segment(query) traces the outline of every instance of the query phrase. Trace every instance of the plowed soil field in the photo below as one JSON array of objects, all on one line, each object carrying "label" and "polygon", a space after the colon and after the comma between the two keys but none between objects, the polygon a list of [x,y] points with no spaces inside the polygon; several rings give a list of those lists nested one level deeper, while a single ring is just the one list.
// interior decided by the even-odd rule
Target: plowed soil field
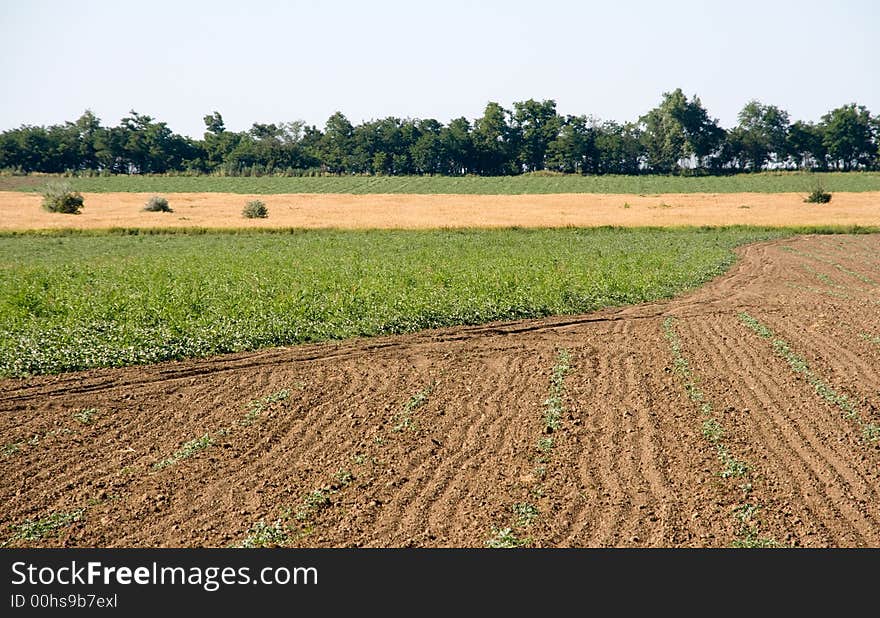
[{"label": "plowed soil field", "polygon": [[[759,544],[806,546],[880,546],[880,448],[874,439],[880,417],[880,235],[798,237],[743,247],[732,271],[691,294],[675,301],[552,319],[430,331],[413,335],[322,344],[117,370],[103,370],[0,382],[0,437],[4,445],[0,524],[8,544],[33,546],[225,546],[243,543],[300,546],[484,546],[488,543],[533,546],[721,546]],[[552,408],[560,413],[555,430],[546,419]]]},{"label": "plowed soil field", "polygon": [[[477,195],[335,194],[248,195],[215,193],[195,193],[165,194],[174,213],[142,212],[142,207],[152,194],[134,193],[84,193],[85,204],[80,215],[52,214],[41,209],[41,195],[0,191],[0,230],[133,228],[138,227],[178,228],[197,227],[220,228],[277,228],[281,227],[367,229],[381,228],[414,229],[445,227],[495,228],[500,227],[618,226],[747,225],[767,226],[812,225],[880,225],[880,192],[836,193],[829,204],[805,204],[803,193],[743,193],[639,195],[625,194]],[[246,219],[241,215],[245,203],[254,199],[263,200],[269,209],[268,219]]]}]

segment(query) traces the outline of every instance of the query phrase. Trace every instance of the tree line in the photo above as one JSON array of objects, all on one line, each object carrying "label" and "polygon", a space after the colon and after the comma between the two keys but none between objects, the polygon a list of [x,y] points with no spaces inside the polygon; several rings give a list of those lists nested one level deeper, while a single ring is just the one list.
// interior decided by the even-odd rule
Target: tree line
[{"label": "tree line", "polygon": [[26,125],[0,133],[0,168],[14,172],[143,174],[148,173],[216,173],[229,175],[298,174],[463,175],[510,175],[544,170],[564,173],[597,174],[679,173],[718,174],[769,169],[844,170],[880,169],[880,118],[855,102],[829,111],[819,122],[791,121],[787,111],[752,99],[738,113],[738,124],[729,130],[720,126],[695,95],[690,99],[680,89],[664,94],[659,105],[634,122],[601,121],[590,116],[559,115],[554,100],[515,102],[510,110],[490,101],[480,118],[470,121],[462,116],[445,124],[433,119],[404,119],[389,117],[354,125],[340,112],[332,114],[322,130],[301,121],[266,124],[254,123],[248,131],[228,131],[219,112],[204,116],[205,132],[201,140],[173,133],[165,123],[132,110],[117,126],[107,127],[89,110],[75,121],[46,127]]}]

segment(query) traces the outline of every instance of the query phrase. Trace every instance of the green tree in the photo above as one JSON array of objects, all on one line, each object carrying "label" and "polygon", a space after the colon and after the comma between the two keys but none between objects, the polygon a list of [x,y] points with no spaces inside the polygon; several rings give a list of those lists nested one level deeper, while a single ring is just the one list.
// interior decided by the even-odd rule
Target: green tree
[{"label": "green tree", "polygon": [[417,131],[419,136],[410,148],[411,159],[416,173],[433,175],[444,172],[446,158],[446,154],[442,137],[443,125],[434,119],[418,121]]},{"label": "green tree", "polygon": [[511,137],[511,129],[508,122],[509,112],[495,102],[489,102],[484,111],[483,116],[475,121],[472,136],[475,153],[476,171],[482,175],[504,175],[513,173],[517,170],[512,156]]},{"label": "green tree", "polygon": [[593,125],[596,132],[595,142],[597,157],[597,173],[604,174],[638,174],[645,158],[645,151],[641,131],[638,125],[634,123],[627,123],[621,124],[611,121]]},{"label": "green tree", "polygon": [[788,131],[786,152],[797,168],[808,169],[816,168],[821,169],[827,169],[827,149],[824,142],[824,127],[810,122],[797,121],[791,125]]},{"label": "green tree", "polygon": [[70,127],[75,139],[77,146],[74,156],[73,169],[98,169],[100,164],[98,159],[97,152],[100,137],[105,130],[101,125],[100,119],[90,110],[86,110]]},{"label": "green tree", "polygon": [[477,169],[477,163],[475,159],[475,150],[470,123],[464,116],[452,120],[447,126],[441,129],[440,138],[445,159],[445,163],[442,171],[447,174],[458,175],[466,174]]},{"label": "green tree", "polygon": [[341,112],[335,112],[326,123],[320,147],[320,156],[324,169],[333,173],[342,173],[347,171],[348,161],[352,148],[353,126]]},{"label": "green tree", "polygon": [[206,133],[218,136],[226,132],[225,124],[221,114],[215,111],[210,114],[204,116],[203,120],[206,127]]},{"label": "green tree", "polygon": [[203,120],[206,128],[203,138],[202,146],[205,153],[205,164],[208,169],[215,170],[225,166],[228,172],[232,172],[236,164],[231,163],[230,156],[235,151],[242,139],[242,135],[237,133],[226,130],[224,120],[219,112],[215,111],[210,114],[204,116]]},{"label": "green tree", "polygon": [[596,145],[596,131],[591,120],[584,116],[568,116],[562,122],[557,136],[549,145],[547,151],[547,166],[553,170],[568,173],[598,173],[598,153]]},{"label": "green tree", "polygon": [[739,162],[739,167],[759,171],[772,159],[780,161],[786,156],[789,121],[788,113],[772,105],[764,105],[755,99],[747,103],[738,115],[739,125],[728,134],[733,157]]},{"label": "green tree", "polygon": [[649,168],[655,172],[668,173],[678,169],[680,162],[686,155],[687,138],[683,122],[687,103],[686,98],[680,88],[670,93],[663,93],[663,99],[659,106],[651,110],[639,119],[642,130],[641,136],[644,147]]},{"label": "green tree", "polygon": [[866,107],[852,103],[833,110],[822,117],[823,143],[827,149],[830,158],[836,168],[846,171],[859,168],[872,166],[876,162],[878,153],[877,126]]},{"label": "green tree", "polygon": [[715,119],[710,118],[699,97],[695,96],[689,101],[680,88],[670,93],[663,93],[663,99],[659,105],[640,118],[641,135],[648,167],[655,172],[669,173],[680,169],[684,160],[694,157],[697,168],[703,168],[706,159],[719,150],[725,134]]},{"label": "green tree", "polygon": [[547,152],[549,146],[559,135],[561,120],[556,111],[556,103],[552,100],[547,100],[540,102],[530,99],[523,102],[515,102],[512,118],[511,134],[516,136],[517,150],[517,162],[521,170],[532,171],[545,169]]}]

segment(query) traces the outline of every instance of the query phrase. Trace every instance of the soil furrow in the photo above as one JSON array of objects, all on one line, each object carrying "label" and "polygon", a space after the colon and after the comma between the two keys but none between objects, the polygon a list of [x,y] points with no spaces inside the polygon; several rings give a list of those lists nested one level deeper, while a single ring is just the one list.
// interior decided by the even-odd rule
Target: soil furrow
[{"label": "soil furrow", "polygon": [[[740,374],[753,398],[746,399],[747,407],[759,411],[758,422],[765,420],[771,426],[779,447],[789,450],[793,461],[790,472],[796,475],[800,467],[805,473],[804,498],[810,497],[808,486],[824,504],[821,513],[825,515],[825,523],[830,529],[836,519],[838,529],[845,519],[845,541],[862,543],[876,527],[876,521],[866,518],[865,514],[850,501],[854,484],[863,485],[863,480],[856,469],[848,464],[848,457],[828,447],[837,441],[835,434],[840,435],[841,425],[817,423],[837,412],[812,400],[812,388],[804,382],[799,383],[783,371],[787,369],[783,361],[758,353],[759,346],[725,346],[725,351],[739,367],[755,368]],[[767,366],[778,368],[772,375],[756,369]],[[731,317],[729,329],[735,327],[735,318]]]}]

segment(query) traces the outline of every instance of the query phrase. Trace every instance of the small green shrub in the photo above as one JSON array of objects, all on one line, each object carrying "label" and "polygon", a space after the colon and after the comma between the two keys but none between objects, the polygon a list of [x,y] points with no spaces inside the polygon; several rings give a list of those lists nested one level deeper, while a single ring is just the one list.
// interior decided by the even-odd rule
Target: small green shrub
[{"label": "small green shrub", "polygon": [[63,182],[49,183],[43,191],[43,200],[42,204],[44,209],[49,212],[68,214],[78,214],[83,205],[83,196],[78,192],[74,192],[70,184]]},{"label": "small green shrub", "polygon": [[531,538],[520,539],[510,527],[501,529],[493,529],[493,536],[485,542],[486,547],[496,549],[511,549],[523,547],[531,543]]},{"label": "small green shrub", "polygon": [[248,202],[244,208],[242,213],[245,218],[268,218],[268,210],[264,202],[258,200],[254,200]]},{"label": "small green shrub", "polygon": [[143,209],[144,211],[153,212],[165,212],[169,213],[173,212],[166,198],[159,196],[153,196],[148,200]]},{"label": "small green shrub", "polygon": [[806,203],[827,203],[831,201],[832,195],[824,191],[824,189],[820,183],[811,193],[810,193],[804,201]]}]

